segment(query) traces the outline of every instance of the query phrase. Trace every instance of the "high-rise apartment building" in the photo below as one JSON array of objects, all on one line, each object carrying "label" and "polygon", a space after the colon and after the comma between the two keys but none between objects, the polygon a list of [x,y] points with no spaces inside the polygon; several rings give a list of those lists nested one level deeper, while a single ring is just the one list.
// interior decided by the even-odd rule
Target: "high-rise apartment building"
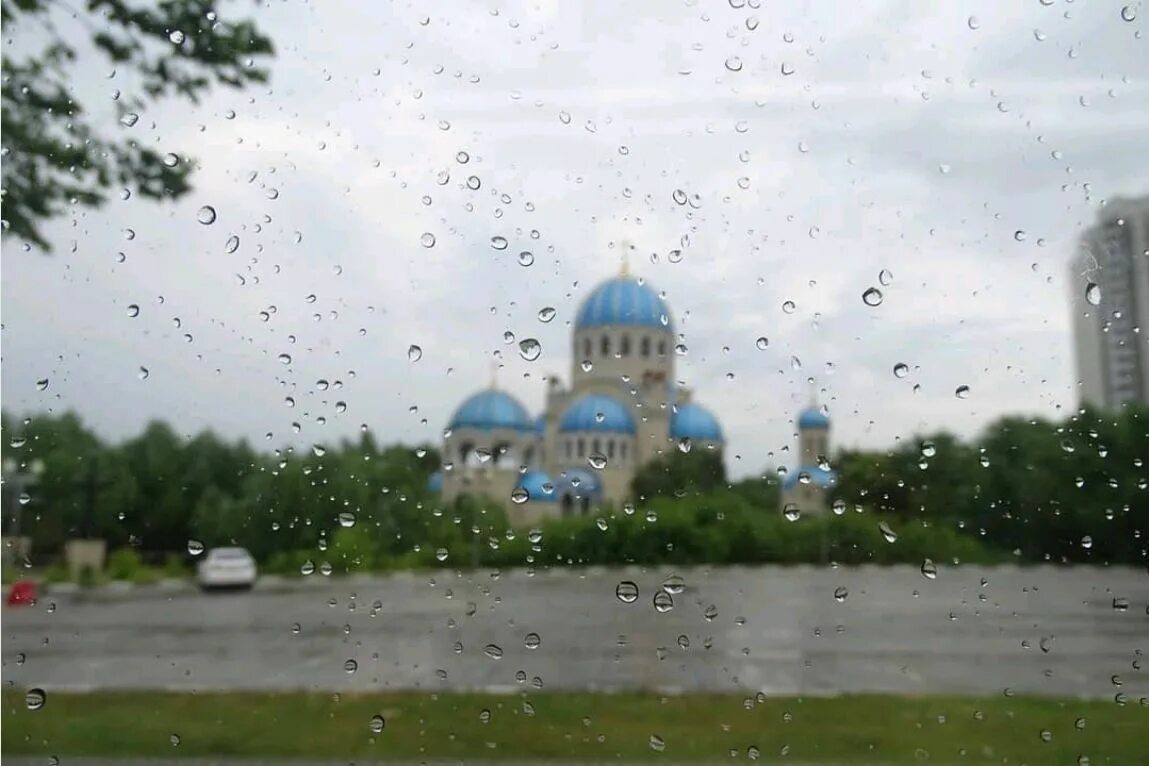
[{"label": "high-rise apartment building", "polygon": [[1072,261],[1070,278],[1077,380],[1082,404],[1113,412],[1130,402],[1149,403],[1149,195],[1133,199],[1115,198],[1101,209],[1096,223],[1082,234],[1078,253]]}]

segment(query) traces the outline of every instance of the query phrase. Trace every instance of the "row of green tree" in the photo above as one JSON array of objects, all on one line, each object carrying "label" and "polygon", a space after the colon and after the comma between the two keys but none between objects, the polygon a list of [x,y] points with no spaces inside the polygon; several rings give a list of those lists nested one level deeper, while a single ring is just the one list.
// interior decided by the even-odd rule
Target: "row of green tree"
[{"label": "row of green tree", "polygon": [[187,552],[189,541],[246,546],[268,569],[302,570],[327,564],[338,571],[418,566],[492,566],[611,563],[900,562],[997,560],[1118,563],[1146,562],[1149,478],[1143,459],[1148,447],[1146,410],[1130,410],[1115,418],[1083,412],[1062,423],[1007,418],[991,426],[974,445],[944,434],[906,440],[889,452],[845,450],[831,460],[840,478],[834,494],[841,517],[786,519],[779,511],[779,473],[729,483],[720,454],[673,451],[642,469],[633,482],[636,504],[583,517],[549,520],[532,533],[511,528],[501,503],[477,497],[444,504],[427,486],[441,459],[432,447],[378,446],[370,433],[323,450],[259,452],[243,441],[229,443],[208,432],[185,438],[158,421],[122,443],[106,444],[71,414],[2,420],[6,473],[13,465],[32,481],[25,497],[5,491],[4,528],[8,534],[19,516],[20,531],[33,539],[35,559],[52,558],[70,537],[92,535],[155,560]]}]

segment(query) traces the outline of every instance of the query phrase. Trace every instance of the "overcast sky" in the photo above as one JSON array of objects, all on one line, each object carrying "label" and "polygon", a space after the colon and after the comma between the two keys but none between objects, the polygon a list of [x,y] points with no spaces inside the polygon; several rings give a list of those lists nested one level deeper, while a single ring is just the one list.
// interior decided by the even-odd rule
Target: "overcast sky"
[{"label": "overcast sky", "polygon": [[[945,428],[973,438],[987,422],[1011,412],[1060,417],[1076,406],[1066,268],[1077,235],[1107,198],[1149,192],[1149,48],[1143,35],[1149,8],[1122,2],[883,2],[837,3],[567,2],[305,3],[292,0],[263,7],[222,3],[221,16],[252,15],[278,46],[268,87],[215,93],[199,106],[173,102],[152,106],[132,129],[117,124],[110,93],[132,82],[88,61],[75,89],[102,127],[195,162],[194,192],[176,205],[130,199],[47,226],[54,255],[27,254],[6,240],[3,267],[3,400],[9,413],[74,410],[106,437],[121,438],[162,417],[186,435],[207,428],[267,445],[331,443],[367,424],[382,442],[437,441],[455,405],[488,380],[492,354],[500,358],[499,384],[538,412],[547,373],[569,378],[571,321],[583,296],[619,268],[621,241],[632,241],[631,271],[664,292],[689,353],[678,359],[678,376],[725,425],[730,470],[739,477],[783,461],[812,377],[829,407],[838,444],[881,447],[920,432]],[[542,356],[528,363],[503,339],[506,332],[542,342]],[[885,294],[880,306],[866,306],[860,296],[873,285]],[[211,226],[196,221],[203,204],[219,213]],[[544,306],[558,310],[550,324],[536,318]],[[510,240],[505,252],[490,247],[495,235]],[[891,371],[901,361],[912,371],[900,380]],[[676,189],[698,198],[679,206]],[[320,378],[344,385],[319,391]]]}]

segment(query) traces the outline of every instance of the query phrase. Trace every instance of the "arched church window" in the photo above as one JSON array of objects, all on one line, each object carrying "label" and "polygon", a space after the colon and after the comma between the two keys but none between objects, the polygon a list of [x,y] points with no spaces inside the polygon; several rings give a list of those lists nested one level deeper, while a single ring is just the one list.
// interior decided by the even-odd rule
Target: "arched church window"
[{"label": "arched church window", "polygon": [[628,446],[625,441],[620,444],[620,457],[623,461],[627,460],[628,450]]},{"label": "arched church window", "polygon": [[568,460],[572,458],[573,448],[572,442],[569,438],[565,442],[565,453]]},{"label": "arched church window", "polygon": [[615,441],[612,439],[607,441],[607,456],[609,460],[614,460],[616,453],[616,446]]},{"label": "arched church window", "polygon": [[577,455],[579,459],[585,457],[585,442],[583,438],[579,438],[577,442]]},{"label": "arched church window", "polygon": [[602,356],[608,356],[610,353],[610,340],[609,335],[604,334],[601,339],[601,346],[600,348]]},{"label": "arched church window", "polygon": [[631,352],[631,337],[627,334],[621,335],[620,344],[620,354],[623,358],[629,356]]},{"label": "arched church window", "polygon": [[658,355],[663,358],[666,354],[666,343],[665,339],[661,339],[658,344]]},{"label": "arched church window", "polygon": [[592,443],[592,454],[601,454],[601,445],[600,440],[596,438]]},{"label": "arched church window", "polygon": [[640,354],[643,358],[647,358],[650,356],[651,346],[650,338],[646,336],[643,336],[640,341]]}]

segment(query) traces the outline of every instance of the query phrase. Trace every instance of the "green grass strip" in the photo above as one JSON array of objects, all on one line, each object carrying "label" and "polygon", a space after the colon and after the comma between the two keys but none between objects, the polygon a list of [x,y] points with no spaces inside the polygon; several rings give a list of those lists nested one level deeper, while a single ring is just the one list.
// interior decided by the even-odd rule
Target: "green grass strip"
[{"label": "green grass strip", "polygon": [[[323,694],[296,692],[282,693],[50,692],[42,709],[28,710],[22,691],[3,693],[2,752],[7,755],[137,757],[229,756],[336,759],[437,759],[715,762],[736,759],[809,764],[1080,764],[1149,763],[1149,708],[1140,704],[1019,697],[969,698],[868,695],[831,698],[767,698],[762,701],[731,695],[661,696],[650,694],[534,693],[508,696],[460,693]],[[386,723],[381,734],[372,733],[370,720],[380,714]]]}]

